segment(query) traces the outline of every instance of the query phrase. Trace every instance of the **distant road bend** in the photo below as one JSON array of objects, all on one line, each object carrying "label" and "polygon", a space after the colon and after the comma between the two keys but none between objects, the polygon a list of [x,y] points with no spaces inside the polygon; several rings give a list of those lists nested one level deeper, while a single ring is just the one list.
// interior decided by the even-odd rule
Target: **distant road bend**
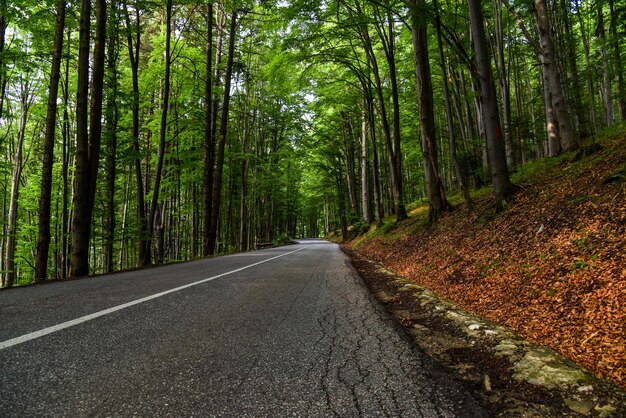
[{"label": "distant road bend", "polygon": [[373,298],[336,245],[317,240],[302,240],[296,245],[239,254],[96,278],[0,291],[0,416],[396,416],[419,417],[479,417],[487,415],[468,393],[419,350]]}]

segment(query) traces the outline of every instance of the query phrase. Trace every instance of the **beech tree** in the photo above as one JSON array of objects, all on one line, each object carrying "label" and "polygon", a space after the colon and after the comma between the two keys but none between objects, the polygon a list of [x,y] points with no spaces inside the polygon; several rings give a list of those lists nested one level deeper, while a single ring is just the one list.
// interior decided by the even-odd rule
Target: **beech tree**
[{"label": "beech tree", "polygon": [[444,187],[439,175],[439,170],[434,111],[434,102],[428,50],[428,40],[426,20],[426,4],[424,0],[413,0],[411,9],[412,25],[412,33],[418,91],[420,106],[420,120],[422,143],[421,142],[424,164],[425,186],[429,201],[429,219],[431,223],[436,222],[442,211],[449,210],[451,207],[446,198]]},{"label": "beech tree", "polygon": [[491,62],[488,45],[484,29],[484,17],[480,0],[468,0],[468,7],[470,14],[470,18],[472,34],[476,56],[476,62],[480,92],[480,107],[486,135],[488,155],[497,208],[503,208],[515,189],[510,180],[506,159],[505,147],[500,122],[495,85],[493,80]]},{"label": "beech tree", "polygon": [[70,277],[86,276],[89,272],[89,256],[88,252],[91,233],[91,219],[93,211],[100,154],[102,107],[105,56],[106,16],[106,2],[102,0],[96,0],[96,32],[92,65],[91,98],[89,103],[89,56],[91,16],[91,2],[87,0],[81,0],[81,7],[79,56],[78,63],[78,79],[76,117],[77,132],[76,139],[76,156],[75,181],[73,201],[74,215],[72,219],[72,256],[70,268]]},{"label": "beech tree", "polygon": [[45,280],[47,276],[50,239],[50,220],[53,160],[57,115],[57,104],[64,36],[66,0],[58,0],[56,7],[56,19],[52,60],[45,129],[45,135],[43,151],[43,159],[41,189],[41,194],[39,204],[39,229],[35,265],[35,280]]}]

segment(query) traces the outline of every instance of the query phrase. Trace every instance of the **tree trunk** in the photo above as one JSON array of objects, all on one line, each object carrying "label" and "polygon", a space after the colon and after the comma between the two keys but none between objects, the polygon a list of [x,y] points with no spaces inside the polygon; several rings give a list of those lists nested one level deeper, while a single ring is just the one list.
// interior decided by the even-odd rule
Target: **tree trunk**
[{"label": "tree trunk", "polygon": [[15,255],[17,240],[17,230],[18,208],[20,183],[23,167],[22,158],[28,112],[30,107],[30,86],[22,84],[20,94],[20,117],[15,155],[13,159],[13,167],[11,181],[10,203],[9,204],[6,251],[6,262],[5,266],[6,274],[4,282],[4,286],[9,288],[13,286],[17,277],[15,263]]},{"label": "tree trunk", "polygon": [[84,276],[88,274],[88,249],[90,232],[89,206],[89,149],[88,126],[89,64],[90,31],[91,23],[91,0],[81,0],[81,6],[79,32],[78,78],[76,106],[76,140],[75,173],[73,203],[71,254],[70,269],[69,273],[70,277]]},{"label": "tree trunk", "polygon": [[429,202],[429,223],[434,224],[439,218],[442,212],[450,209],[451,207],[446,198],[443,184],[439,176],[439,172],[434,114],[434,102],[428,50],[428,37],[425,17],[427,16],[425,0],[412,0],[411,7],[413,48],[419,100],[420,123],[422,140],[421,145],[423,155],[425,184]]},{"label": "tree trunk", "polygon": [[491,174],[496,200],[496,209],[501,211],[507,204],[514,191],[514,187],[510,180],[506,159],[505,147],[501,131],[496,92],[491,69],[491,63],[488,45],[484,29],[484,21],[481,0],[467,0],[470,14],[471,27],[474,43],[481,96],[481,109],[484,123]]},{"label": "tree trunk", "polygon": [[68,277],[68,265],[69,245],[68,241],[69,223],[69,187],[69,177],[70,157],[71,153],[69,148],[70,136],[69,101],[69,80],[70,56],[69,52],[71,48],[71,32],[68,30],[67,39],[67,45],[65,65],[65,78],[63,86],[63,112],[62,135],[62,179],[63,183],[62,200],[62,234],[61,245],[62,249],[61,260],[61,277],[64,279]]},{"label": "tree trunk", "polygon": [[214,171],[215,146],[211,132],[213,123],[212,116],[212,100],[213,96],[212,89],[212,63],[213,49],[212,45],[213,31],[213,3],[209,1],[206,20],[207,26],[206,60],[205,67],[206,69],[204,115],[205,115],[204,126],[204,159],[203,182],[203,217],[204,223],[203,246],[203,257],[210,255],[209,240],[209,230],[211,229],[212,187]]},{"label": "tree trunk", "polygon": [[139,55],[141,48],[141,36],[140,15],[139,8],[135,8],[137,29],[135,41],[133,38],[133,32],[127,5],[124,3],[124,8],[126,24],[128,53],[131,66],[132,88],[132,146],[135,156],[133,160],[134,165],[135,177],[137,184],[136,199],[139,235],[137,242],[138,254],[137,266],[146,266],[150,264],[150,252],[148,246],[148,221],[146,213],[144,184],[141,163],[141,158],[139,141],[140,123],[140,119],[139,115],[140,109],[139,74]]},{"label": "tree trunk", "polygon": [[374,183],[373,187],[374,195],[374,207],[375,211],[374,214],[377,226],[383,226],[384,211],[381,187],[378,151],[376,136],[375,109],[374,102],[371,92],[371,85],[366,94],[366,102],[368,107],[367,112],[370,130],[370,135],[372,151],[373,167],[373,179]]},{"label": "tree trunk", "polygon": [[50,231],[52,179],[53,159],[57,111],[57,103],[64,35],[65,15],[66,4],[65,0],[58,0],[56,7],[56,19],[54,41],[51,66],[49,91],[44,136],[41,190],[39,205],[39,225],[35,265],[35,281],[44,281],[47,276],[47,271],[49,248],[51,238]]},{"label": "tree trunk", "polygon": [[5,96],[7,80],[6,75],[6,66],[4,58],[5,46],[5,38],[7,26],[7,22],[6,17],[7,9],[6,0],[0,0],[0,117],[3,117],[4,103]]},{"label": "tree trunk", "polygon": [[347,240],[348,230],[347,220],[345,206],[344,190],[341,172],[340,165],[341,167],[341,162],[337,161],[338,166],[337,168],[336,179],[338,202],[339,207],[338,207],[340,219],[341,235],[343,240]]},{"label": "tree trunk", "polygon": [[[495,36],[497,61],[497,67],[499,75],[500,90],[502,97],[502,108],[504,116],[502,120],[504,135],[507,164],[512,170],[515,166],[515,155],[512,136],[511,101],[510,94],[510,75],[509,77],[510,62],[506,62],[505,49],[504,44],[505,38],[503,24],[502,6],[500,0],[493,0],[494,11],[495,15],[495,26],[496,32]],[[509,31],[507,27],[507,38]],[[510,57],[510,47],[508,51]]]},{"label": "tree trunk", "polygon": [[117,106],[118,79],[117,70],[117,64],[118,52],[117,45],[118,19],[116,7],[111,7],[111,18],[112,24],[111,31],[111,35],[108,40],[107,65],[107,89],[106,114],[106,133],[107,151],[105,157],[106,191],[105,214],[103,235],[103,250],[104,254],[103,267],[104,273],[111,273],[114,269],[114,240],[116,219],[115,216],[115,189],[116,167],[117,139],[117,133],[119,114]]},{"label": "tree trunk", "polygon": [[552,103],[558,122],[558,129],[562,147],[564,151],[569,151],[577,148],[579,144],[579,140],[576,136],[567,107],[561,86],[562,86],[556,62],[556,56],[550,28],[550,23],[545,0],[535,0],[535,11],[537,16],[540,42],[542,63],[548,83],[548,87],[552,97]]},{"label": "tree trunk", "polygon": [[348,190],[349,203],[353,213],[357,218],[359,215],[359,211],[356,188],[355,168],[354,147],[352,134],[353,132],[349,118],[349,117],[345,112],[341,112],[340,116],[341,120],[340,122],[343,140],[344,162],[344,166],[346,175]]},{"label": "tree trunk", "polygon": [[603,91],[604,113],[604,122],[607,127],[614,123],[614,115],[613,102],[612,83],[607,48],[607,43],[604,24],[603,2],[600,0],[597,5],[598,14],[597,27],[597,32],[600,42],[600,49],[602,60],[603,75],[604,85],[602,91]]},{"label": "tree trunk", "polygon": [[572,14],[571,7],[571,2],[564,0],[560,0],[560,3],[564,25],[566,41],[565,43],[567,59],[571,72],[571,91],[576,117],[579,123],[579,129],[580,137],[585,138],[590,135],[590,130],[588,121],[586,115],[581,96],[581,89],[579,77],[576,50],[577,41],[572,30],[569,16]]},{"label": "tree trunk", "polygon": [[457,147],[455,130],[452,111],[451,101],[449,89],[447,69],[445,63],[444,53],[442,40],[440,16],[438,10],[438,6],[435,0],[434,6],[435,8],[435,23],[437,35],[437,40],[439,56],[439,64],[442,77],[442,83],[446,116],[447,126],[448,124],[450,153],[450,157],[460,189],[469,208],[473,203],[467,185],[467,180],[466,175],[459,162],[457,156]]},{"label": "tree trunk", "polygon": [[217,237],[217,228],[220,211],[221,195],[222,179],[227,131],[231,81],[233,69],[234,53],[236,36],[237,12],[233,11],[231,18],[229,46],[228,53],[223,102],[220,127],[220,133],[216,159],[215,174],[213,184],[213,199],[211,215],[211,227],[208,238],[209,254],[214,254]]},{"label": "tree trunk", "polygon": [[558,128],[559,125],[553,105],[552,93],[549,87],[548,77],[544,66],[542,66],[544,101],[546,113],[546,127],[548,143],[548,156],[557,156],[561,151],[561,142],[559,137]]},{"label": "tree trunk", "polygon": [[[211,233],[217,234],[217,229],[218,225],[214,225],[212,215],[214,201],[213,196],[213,189],[215,173],[215,151],[217,131],[217,122],[219,106],[219,99],[216,93],[211,98],[210,141],[211,146],[209,152],[209,176],[208,181],[205,185],[208,189],[209,197],[205,196],[211,204],[207,209],[209,217],[205,220],[203,245],[206,249],[206,255],[210,255],[214,253],[215,249],[210,249],[210,237]],[[225,30],[227,19],[225,12],[218,9],[217,16],[217,43],[215,53],[215,60],[213,76],[214,85],[211,90],[216,91],[220,84],[221,66],[220,66],[223,54],[223,46]]]},{"label": "tree trunk", "polygon": [[165,49],[165,71],[163,85],[163,91],[161,115],[159,135],[159,144],[157,158],[157,165],[155,175],[155,179],[148,223],[148,233],[147,242],[148,254],[152,246],[152,238],[155,227],[155,220],[157,212],[160,208],[159,201],[160,187],[164,162],[166,144],[167,126],[170,94],[171,62],[171,35],[172,13],[172,0],[167,0],[165,7],[166,30]]},{"label": "tree trunk", "polygon": [[591,63],[591,54],[589,40],[587,35],[583,17],[580,8],[583,6],[576,0],[575,1],[576,9],[577,9],[576,13],[578,17],[582,42],[585,56],[586,68],[585,72],[586,76],[587,91],[589,96],[590,103],[589,104],[589,118],[591,121],[591,129],[593,134],[597,129],[596,107],[593,74],[594,75],[593,67]]},{"label": "tree trunk", "polygon": [[619,100],[620,110],[622,121],[626,120],[626,88],[624,80],[624,70],[622,63],[620,48],[620,38],[618,35],[617,27],[618,19],[618,10],[615,9],[614,0],[609,0],[610,12],[611,19],[610,26],[611,43],[613,47],[614,67],[617,74],[617,83]]},{"label": "tree trunk", "polygon": [[368,130],[367,109],[365,99],[362,104],[362,109],[361,116],[362,120],[361,143],[361,199],[363,215],[363,219],[368,225],[374,220],[370,209],[370,200],[369,189],[370,189],[369,178],[370,168],[368,146]]},{"label": "tree trunk", "polygon": [[402,155],[401,146],[400,113],[399,96],[395,58],[395,44],[394,21],[390,11],[388,11],[387,21],[388,25],[388,39],[386,53],[389,69],[389,75],[391,83],[391,87],[393,110],[393,162],[391,169],[393,173],[394,183],[393,192],[394,204],[396,211],[397,221],[400,221],[408,217],[403,201]]},{"label": "tree trunk", "polygon": [[[375,87],[379,104],[382,125],[389,165],[389,177],[391,185],[393,203],[398,220],[405,219],[407,216],[402,199],[402,190],[401,169],[398,171],[398,161],[401,157],[398,149],[394,150],[394,144],[400,139],[400,132],[398,128],[393,139],[388,119],[386,108],[386,102],[381,78],[376,57],[373,49],[367,26],[362,24],[359,30],[368,61],[374,76]],[[390,67],[390,78],[392,79],[392,96],[394,96],[394,104],[398,103],[397,90],[397,86],[394,94],[393,89],[393,85],[396,84],[395,75]],[[388,58],[388,62],[395,69],[395,63],[393,55]],[[357,10],[361,16],[365,16],[359,7],[357,2]],[[393,54],[388,45],[386,51],[386,55]],[[384,39],[383,35],[380,39]]]}]

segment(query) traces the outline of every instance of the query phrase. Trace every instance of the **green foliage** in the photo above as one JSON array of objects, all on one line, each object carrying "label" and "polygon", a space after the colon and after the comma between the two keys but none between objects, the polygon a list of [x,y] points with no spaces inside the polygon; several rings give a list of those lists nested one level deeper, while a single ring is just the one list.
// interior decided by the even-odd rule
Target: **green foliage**
[{"label": "green foliage", "polygon": [[[367,239],[384,238],[426,227],[427,209],[413,45],[406,3],[396,0],[385,3],[292,0],[288,2],[251,1],[214,3],[216,10],[212,58],[214,65],[219,23],[223,25],[223,53],[230,37],[226,17],[236,6],[241,9],[236,48],[226,151],[219,226],[221,252],[251,248],[255,242],[281,241],[296,236],[319,236],[340,230],[342,221],[352,224],[351,233]],[[119,19],[108,19],[107,36],[113,37],[117,77],[117,144],[114,198],[115,229],[113,238],[115,269],[135,266],[140,227],[137,215],[135,160],[139,160],[146,201],[153,193],[163,83],[165,30],[162,2],[133,0],[119,5]],[[175,3],[170,106],[166,129],[165,167],[158,201],[163,214],[165,260],[180,260],[199,257],[204,225],[202,207],[205,135],[205,80],[213,79],[213,99],[218,110],[212,124],[219,130],[226,59],[223,55],[216,74],[206,74],[206,6],[185,0]],[[0,199],[5,209],[9,201],[22,88],[28,85],[33,96],[26,129],[18,218],[17,257],[19,284],[32,281],[41,179],[41,154],[55,18],[53,0],[6,3],[7,36],[0,72],[7,84],[0,124]],[[484,144],[478,129],[472,73],[468,66],[471,55],[467,9],[451,1],[440,1],[438,9],[446,36],[443,47],[452,97],[455,127],[447,127],[443,96],[444,77],[438,65],[439,54],[433,24],[431,3],[423,14],[428,30],[437,129],[439,169],[450,201],[456,206],[462,202],[450,156],[449,131],[454,130],[458,143],[457,156],[462,172],[469,178],[474,200],[485,199],[491,192],[483,160]],[[517,171],[512,180],[519,184],[557,166],[572,173],[597,161],[597,153],[578,157],[575,153],[537,160],[545,149],[541,70],[535,53],[511,19],[503,19],[507,52],[506,71],[493,63],[497,74],[509,76]],[[70,236],[62,218],[70,216],[73,176],[79,3],[68,2],[53,172],[50,277],[60,277],[64,238]],[[560,57],[570,94],[576,81],[602,80],[602,46],[595,33],[596,7],[585,0],[559,19],[568,18],[573,34],[571,41],[580,62],[585,58],[582,35],[589,41],[589,62],[575,74],[566,56]],[[401,229],[389,213],[392,207],[389,149],[384,142],[382,104],[386,107],[388,124],[396,111],[400,121],[403,186],[410,218]],[[362,221],[361,184],[363,117],[365,110],[368,147],[370,209],[374,209],[374,149],[377,157],[380,200],[386,216],[380,228]],[[91,263],[93,272],[101,272],[106,213],[106,172],[101,161],[92,224]],[[140,37],[139,62],[140,118],[139,151],[133,149],[131,104],[133,90],[127,40],[128,29],[135,43]],[[386,55],[390,22],[393,29],[395,71],[397,75],[399,109],[394,110],[391,92],[392,69]],[[596,90],[582,93],[582,107],[595,111],[598,126],[606,114]],[[625,124],[612,126],[589,141],[609,147],[608,138],[626,134]],[[487,32],[496,41],[495,10],[485,6]],[[514,6],[530,28],[534,17],[531,3]],[[382,101],[378,101],[373,70],[374,59],[381,77]],[[568,49],[568,37],[560,33],[557,39],[562,56]],[[607,176],[606,182],[624,182],[624,169]],[[373,116],[369,119],[367,97],[373,99]],[[357,201],[352,209],[348,192],[350,186]],[[366,33],[371,45],[371,56],[364,41]],[[63,214],[64,193],[70,203]],[[617,21],[618,30],[624,29],[623,19]],[[103,140],[102,157],[109,151]],[[113,93],[108,85],[104,100]],[[0,224],[6,229],[6,212]],[[126,28],[126,6],[130,27]]]}]

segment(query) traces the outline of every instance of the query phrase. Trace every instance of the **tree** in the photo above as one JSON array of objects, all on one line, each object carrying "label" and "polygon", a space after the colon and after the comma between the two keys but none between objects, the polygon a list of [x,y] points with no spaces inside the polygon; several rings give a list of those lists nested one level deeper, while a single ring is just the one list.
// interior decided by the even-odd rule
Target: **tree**
[{"label": "tree", "polygon": [[440,216],[441,212],[452,209],[447,200],[443,184],[439,176],[439,171],[437,146],[434,115],[434,102],[428,50],[428,38],[426,20],[425,0],[413,0],[411,5],[412,29],[413,46],[420,108],[420,122],[422,138],[421,142],[424,164],[424,172],[426,189],[429,201],[429,220],[431,224],[435,223]]},{"label": "tree", "polygon": [[50,221],[53,159],[57,116],[57,104],[64,36],[66,0],[58,0],[56,7],[56,19],[54,41],[50,74],[50,81],[46,119],[43,155],[41,190],[39,205],[39,229],[35,265],[35,280],[40,281],[45,280],[47,276],[49,247],[50,243]]},{"label": "tree", "polygon": [[139,139],[140,127],[140,103],[139,76],[139,65],[141,46],[141,32],[140,9],[135,5],[135,20],[136,33],[134,38],[128,5],[124,2],[124,9],[126,25],[127,45],[130,63],[132,82],[132,147],[134,155],[133,162],[135,175],[136,189],[136,200],[139,235],[137,242],[138,254],[137,266],[147,266],[150,262],[150,251],[148,237],[149,233],[148,228],[148,218],[146,212],[144,183],[141,164]]},{"label": "tree", "polygon": [[228,131],[228,116],[230,100],[231,78],[232,76],[237,23],[237,11],[235,10],[231,15],[227,64],[226,68],[224,93],[219,136],[219,141],[217,151],[215,176],[213,183],[213,199],[211,217],[211,230],[209,230],[208,246],[210,255],[214,253],[216,244],[218,219],[220,212],[222,177],[224,166],[224,158],[226,138]]},{"label": "tree", "polygon": [[27,119],[33,98],[32,89],[33,87],[31,82],[22,78],[20,81],[20,112],[19,125],[17,137],[17,142],[15,146],[15,155],[13,159],[13,168],[12,172],[7,234],[6,255],[6,275],[3,282],[3,287],[13,287],[17,276],[16,271],[15,255],[17,238],[18,201],[20,190],[20,183],[23,170],[23,153],[27,124]]},{"label": "tree", "polygon": [[622,121],[626,119],[626,86],[624,80],[624,70],[622,62],[620,47],[620,38],[618,34],[617,24],[619,15],[618,11],[615,7],[615,0],[609,0],[610,12],[610,26],[611,42],[613,50],[614,67],[617,74],[617,83],[620,109]]},{"label": "tree", "polygon": [[[167,0],[165,7],[165,19],[166,23],[165,42],[165,62],[163,88],[162,97],[161,114],[159,134],[159,141],[156,172],[149,217],[148,219],[147,256],[149,261],[149,250],[151,247],[152,237],[155,227],[155,221],[159,207],[159,196],[161,189],[161,183],[165,153],[170,95],[171,69],[171,37],[172,15],[172,0]],[[157,262],[161,261],[157,255]]]},{"label": "tree", "polygon": [[446,119],[448,129],[450,152],[450,158],[463,196],[468,206],[472,206],[473,202],[468,189],[466,174],[461,165],[457,156],[457,143],[452,111],[451,97],[448,82],[448,74],[445,62],[443,44],[442,38],[441,21],[438,9],[437,1],[435,0],[433,4],[435,9],[435,22],[437,37],[437,43],[439,55],[439,63],[442,80],[442,84],[444,99]]},{"label": "tree", "polygon": [[496,202],[496,209],[500,210],[506,206],[514,192],[514,187],[510,180],[508,168],[506,164],[506,156],[499,115],[495,86],[493,81],[489,49],[484,29],[484,19],[482,7],[480,0],[468,0],[468,7],[470,14],[471,31],[475,49],[478,80],[480,87],[480,104],[487,141],[487,147],[492,180]]},{"label": "tree", "polygon": [[119,19],[116,2],[112,2],[109,13],[111,24],[109,28],[109,35],[107,41],[106,68],[106,108],[105,112],[106,128],[105,159],[104,164],[106,176],[106,190],[105,213],[103,223],[103,241],[104,252],[103,269],[104,273],[111,273],[114,269],[114,240],[116,225],[115,200],[115,193],[118,133],[119,119],[119,111],[116,104],[118,97],[118,74],[117,63],[119,54],[118,39]]},{"label": "tree", "polygon": [[206,230],[203,241],[203,256],[208,256],[211,252],[209,244],[209,231],[211,228],[211,216],[214,166],[215,152],[215,147],[212,135],[213,115],[212,110],[213,96],[212,85],[213,27],[213,3],[210,1],[207,8],[207,13],[206,22],[207,26],[206,61],[204,111],[204,159],[203,182],[203,218]]},{"label": "tree", "polygon": [[92,68],[91,95],[91,102],[88,104],[89,77],[90,12],[91,8],[90,1],[82,0],[81,5],[77,101],[76,116],[77,122],[75,183],[73,200],[74,214],[72,221],[72,256],[70,268],[70,277],[77,277],[89,274],[89,245],[91,234],[91,220],[93,209],[100,153],[102,104],[105,56],[106,18],[106,2],[102,0],[96,0],[96,32]]},{"label": "tree", "polygon": [[374,85],[378,102],[389,165],[390,180],[393,197],[394,209],[398,222],[408,217],[403,202],[402,177],[402,158],[400,146],[400,123],[399,100],[395,70],[394,43],[394,23],[389,18],[386,30],[380,27],[381,23],[376,28],[383,44],[386,59],[390,68],[390,78],[392,86],[392,99],[394,111],[393,118],[394,133],[392,138],[392,131],[388,119],[387,108],[381,75],[379,69],[378,62],[373,49],[368,26],[365,19],[365,14],[357,1],[356,7],[359,34],[365,51],[368,63],[374,77]]},{"label": "tree", "polygon": [[545,76],[551,96],[556,118],[558,121],[558,130],[562,147],[564,151],[569,151],[577,148],[579,142],[574,130],[562,90],[562,85],[558,69],[547,8],[545,0],[535,0],[535,10],[538,24],[539,40],[541,51],[542,64],[545,72]]}]

